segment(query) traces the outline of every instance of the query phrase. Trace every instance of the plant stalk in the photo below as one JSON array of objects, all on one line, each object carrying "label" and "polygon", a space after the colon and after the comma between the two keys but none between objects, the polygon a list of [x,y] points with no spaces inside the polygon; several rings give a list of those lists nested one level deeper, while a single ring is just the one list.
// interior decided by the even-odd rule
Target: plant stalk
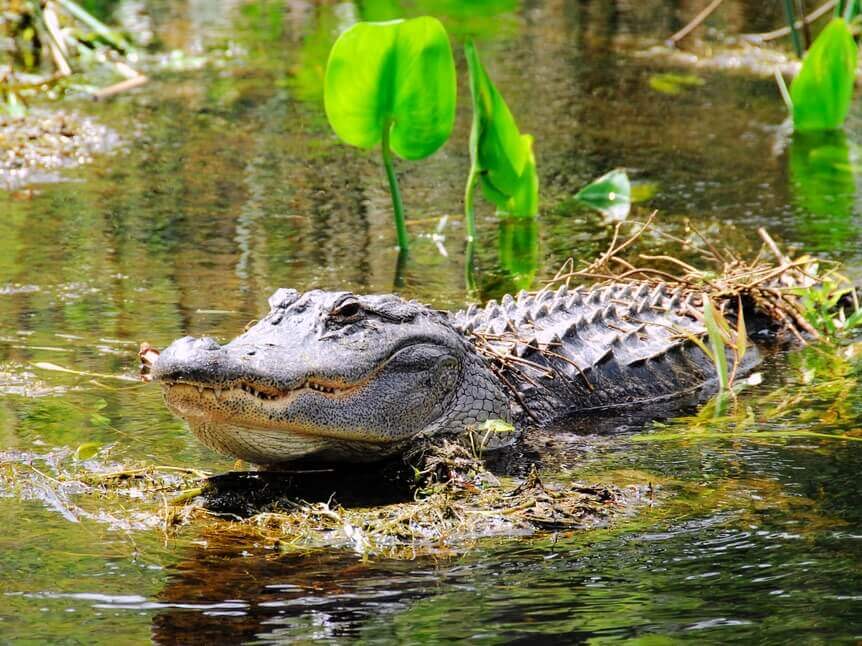
[{"label": "plant stalk", "polygon": [[796,55],[801,59],[803,55],[803,53],[800,36],[795,24],[796,22],[793,6],[793,0],[784,0],[784,9],[790,31],[791,38]]},{"label": "plant stalk", "polygon": [[475,239],[468,239],[465,254],[465,287],[468,294],[471,299],[477,298],[478,290],[475,274]]},{"label": "plant stalk", "polygon": [[403,204],[393,164],[392,156],[389,143],[391,123],[387,123],[383,129],[381,147],[382,156],[389,184],[393,207],[393,213],[395,221],[398,248],[402,252],[407,252],[409,247],[408,237],[406,228]]},{"label": "plant stalk", "polygon": [[473,196],[478,180],[477,168],[474,162],[471,166],[466,185],[464,201],[466,233],[467,241],[470,242],[474,241],[477,237]]},{"label": "plant stalk", "polygon": [[804,20],[805,12],[805,7],[802,0],[796,0],[796,5],[797,13],[803,17],[801,27],[804,43],[804,48],[806,52],[811,47],[812,41],[811,31],[808,22]]}]

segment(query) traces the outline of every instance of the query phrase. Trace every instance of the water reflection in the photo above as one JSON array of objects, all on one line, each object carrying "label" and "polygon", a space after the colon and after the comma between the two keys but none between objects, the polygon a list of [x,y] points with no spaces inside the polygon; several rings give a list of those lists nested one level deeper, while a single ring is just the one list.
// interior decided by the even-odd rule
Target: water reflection
[{"label": "water reflection", "polygon": [[540,253],[539,244],[539,224],[535,219],[523,218],[505,218],[500,221],[498,238],[499,250],[499,265],[506,274],[506,278],[512,287],[509,291],[513,292],[531,288],[539,268]]},{"label": "water reflection", "polygon": [[802,234],[823,250],[835,250],[856,246],[859,235],[859,223],[855,213],[857,175],[860,168],[856,144],[851,144],[843,131],[824,131],[807,133],[794,132],[789,150],[789,169],[794,201],[800,209],[799,226]]}]

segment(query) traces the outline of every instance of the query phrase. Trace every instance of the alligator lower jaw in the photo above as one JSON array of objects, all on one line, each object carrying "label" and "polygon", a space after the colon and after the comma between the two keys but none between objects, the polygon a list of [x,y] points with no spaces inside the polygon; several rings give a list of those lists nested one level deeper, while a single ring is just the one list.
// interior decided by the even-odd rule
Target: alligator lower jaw
[{"label": "alligator lower jaw", "polygon": [[313,397],[322,404],[324,400],[336,400],[347,396],[359,387],[328,392],[306,387],[286,391],[275,396],[260,397],[237,385],[227,388],[218,388],[183,382],[162,382],[166,405],[177,415],[183,418],[191,425],[225,426],[243,430],[247,435],[262,432],[329,441],[350,441],[384,445],[388,442],[375,442],[361,434],[342,432],[332,429],[288,422],[286,413],[298,396]]},{"label": "alligator lower jaw", "polygon": [[384,445],[352,440],[341,440],[325,436],[310,435],[270,429],[251,429],[226,423],[215,423],[189,419],[189,428],[202,443],[218,453],[270,468],[297,463],[371,462],[384,458],[396,451],[397,445]]}]

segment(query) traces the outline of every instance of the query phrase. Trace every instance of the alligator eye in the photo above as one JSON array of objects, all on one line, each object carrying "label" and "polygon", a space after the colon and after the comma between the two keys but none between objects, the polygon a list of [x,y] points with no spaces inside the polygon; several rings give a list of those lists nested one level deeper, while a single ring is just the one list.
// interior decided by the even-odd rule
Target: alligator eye
[{"label": "alligator eye", "polygon": [[350,320],[358,317],[361,311],[361,306],[357,300],[349,299],[351,300],[346,300],[334,308],[331,312],[331,316],[344,320]]}]

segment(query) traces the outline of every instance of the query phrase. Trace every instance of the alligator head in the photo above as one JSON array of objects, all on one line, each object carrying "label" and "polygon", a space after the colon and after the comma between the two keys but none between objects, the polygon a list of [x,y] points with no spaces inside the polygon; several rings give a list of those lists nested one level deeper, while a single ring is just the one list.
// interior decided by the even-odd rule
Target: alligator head
[{"label": "alligator head", "polygon": [[223,346],[208,337],[185,337],[174,342],[159,356],[152,369],[153,378],[162,384],[167,404],[174,413],[187,420],[192,431],[211,449],[259,464],[278,464],[302,458],[367,461],[394,454],[417,437],[443,430],[463,430],[464,426],[490,418],[508,419],[508,403],[495,378],[446,315],[394,296],[358,296],[351,293],[278,289],[269,300],[270,313],[243,334]]}]

